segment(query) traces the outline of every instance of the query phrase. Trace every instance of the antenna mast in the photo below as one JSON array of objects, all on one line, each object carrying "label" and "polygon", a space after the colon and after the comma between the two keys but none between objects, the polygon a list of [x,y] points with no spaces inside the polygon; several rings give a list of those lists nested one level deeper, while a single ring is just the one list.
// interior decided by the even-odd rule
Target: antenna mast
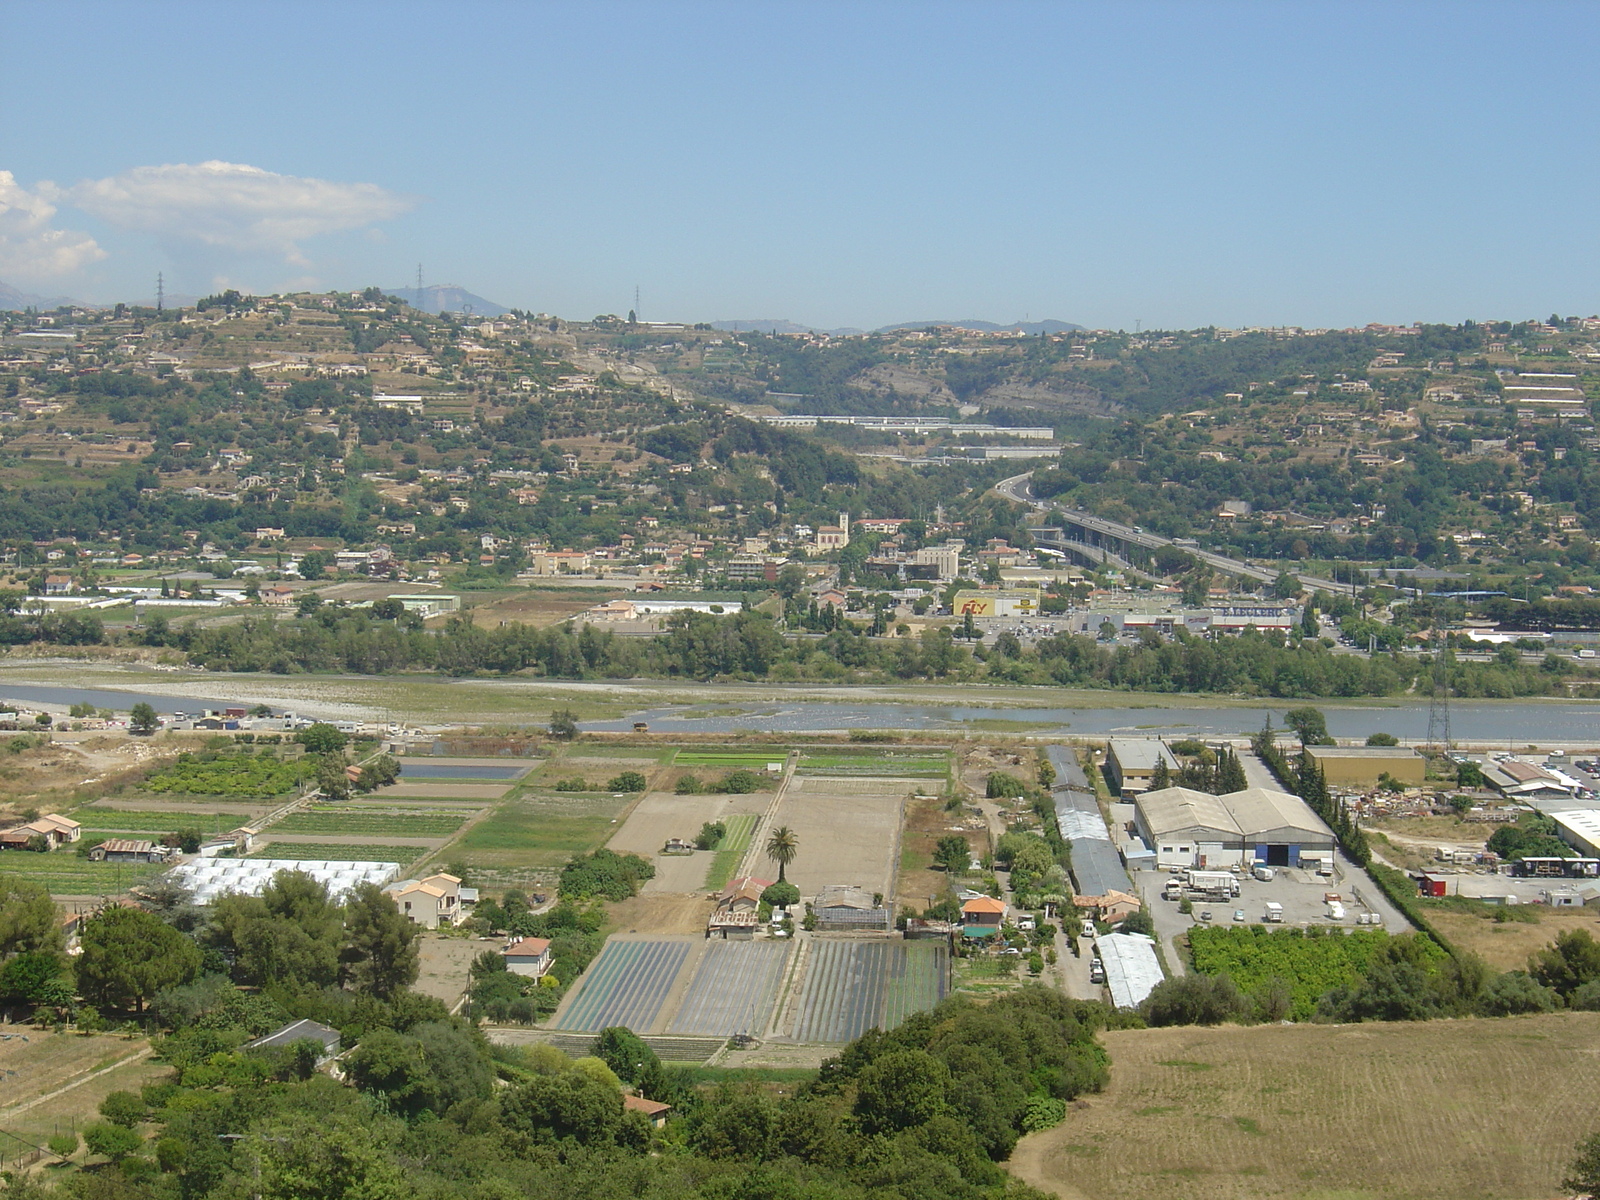
[{"label": "antenna mast", "polygon": [[158,271],[158,276],[156,294],[157,303],[156,305],[158,314],[164,311],[164,274]]},{"label": "antenna mast", "polygon": [[423,306],[422,300],[423,284],[423,271],[422,264],[419,263],[417,268],[416,285],[416,306],[420,311]]},{"label": "antenna mast", "polygon": [[1433,633],[1432,676],[1429,715],[1428,750],[1442,754],[1448,754],[1451,748],[1450,711],[1449,700],[1450,693],[1449,670],[1444,632],[1436,627]]}]

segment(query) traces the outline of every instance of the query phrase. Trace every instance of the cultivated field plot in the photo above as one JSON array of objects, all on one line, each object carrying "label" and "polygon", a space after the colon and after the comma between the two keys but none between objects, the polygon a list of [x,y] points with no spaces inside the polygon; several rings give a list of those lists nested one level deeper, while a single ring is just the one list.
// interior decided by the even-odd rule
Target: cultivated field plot
[{"label": "cultivated field plot", "polygon": [[279,839],[258,844],[247,858],[390,862],[408,865],[430,852],[431,844],[426,842],[411,844],[372,844],[359,841],[341,842],[304,842]]},{"label": "cultivated field plot", "polygon": [[704,770],[747,770],[760,772],[777,763],[780,769],[787,757],[787,751],[775,750],[767,752],[679,750],[673,760],[674,766]]},{"label": "cultivated field plot", "polygon": [[932,1008],[947,993],[947,950],[942,944],[895,941],[845,941],[818,938],[812,941],[792,1036],[794,1041],[836,1043],[850,1041],[871,1028],[893,1029],[911,1013]]},{"label": "cultivated field plot", "polygon": [[376,794],[386,800],[437,800],[460,801],[490,801],[500,799],[509,793],[514,785],[498,783],[459,783],[426,781],[413,783],[400,783],[383,788]]},{"label": "cultivated field plot", "polygon": [[271,826],[271,833],[356,835],[373,834],[392,837],[446,838],[457,830],[470,813],[444,813],[399,809],[386,810],[367,808],[360,810],[334,808],[296,811]]},{"label": "cultivated field plot", "polygon": [[729,941],[713,940],[708,943],[685,996],[666,1031],[673,1034],[693,1034],[728,1037],[742,1033],[763,1037],[777,991],[790,957],[791,943],[784,941]]},{"label": "cultivated field plot", "polygon": [[889,747],[869,751],[851,752],[847,751],[805,752],[801,754],[797,768],[799,774],[820,774],[854,776],[898,776],[917,779],[944,778],[949,770],[949,755],[938,752],[899,751]]},{"label": "cultivated field plot", "polygon": [[1600,1086],[1600,1013],[1565,1013],[1512,1018],[1339,1026],[1190,1027],[1101,1033],[1112,1063],[1109,1088],[1071,1110],[1062,1126],[1021,1140],[1009,1169],[1034,1186],[1074,1200],[1138,1200],[1175,1195],[1241,1200],[1293,1197],[1313,1200],[1521,1200],[1558,1195],[1577,1141],[1594,1131],[1593,1098]]},{"label": "cultivated field plot", "polygon": [[452,858],[459,858],[484,876],[483,886],[494,888],[545,882],[573,855],[588,852],[603,844],[616,828],[614,823],[632,799],[602,794],[582,794],[523,791],[467,830],[452,849]]},{"label": "cultivated field plot", "polygon": [[[116,1087],[137,1089],[148,1077],[168,1074],[171,1069],[141,1056],[148,1048],[148,1041],[108,1035],[89,1036],[60,1034],[19,1026],[26,1036],[0,1041],[0,1117],[7,1130],[42,1143],[41,1136],[75,1125],[79,1128],[95,1118],[97,1104]],[[95,1076],[118,1063],[127,1064],[123,1070]],[[52,1099],[45,1099],[62,1089],[68,1089]]]},{"label": "cultivated field plot", "polygon": [[144,882],[166,869],[159,864],[91,862],[68,851],[39,853],[17,850],[0,852],[0,874],[9,874],[27,878],[43,885],[55,896],[98,896],[119,894],[135,884]]},{"label": "cultivated field plot", "polygon": [[715,851],[703,884],[707,890],[718,891],[725,887],[735,874],[749,846],[750,841],[760,817],[752,814],[736,814],[725,819],[726,835]]},{"label": "cultivated field plot", "polygon": [[647,1031],[654,1024],[695,941],[688,938],[675,939],[623,940],[613,936],[582,977],[576,990],[551,1025],[558,1029],[593,1032],[619,1024],[635,1031]]},{"label": "cultivated field plot", "polygon": [[226,832],[248,822],[249,817],[238,813],[215,813],[203,811],[154,811],[126,810],[92,807],[75,810],[70,816],[82,823],[85,835],[110,832],[168,833],[184,828],[196,828],[206,833]]},{"label": "cultivated field plot", "polygon": [[[773,827],[789,826],[798,836],[798,854],[786,873],[807,899],[828,884],[848,884],[892,896],[897,861],[902,805],[913,785],[907,780],[853,778],[810,777],[792,779],[772,820]],[[754,869],[757,874],[777,870],[774,863],[759,857]]]}]

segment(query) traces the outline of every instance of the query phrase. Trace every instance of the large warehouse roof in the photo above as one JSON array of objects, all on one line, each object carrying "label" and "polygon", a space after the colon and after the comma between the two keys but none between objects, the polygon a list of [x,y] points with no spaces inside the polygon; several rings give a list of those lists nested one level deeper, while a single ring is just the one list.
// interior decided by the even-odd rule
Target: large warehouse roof
[{"label": "large warehouse roof", "polygon": [[1265,833],[1290,832],[1301,833],[1331,842],[1334,836],[1331,830],[1299,796],[1258,786],[1218,797],[1233,815],[1247,837],[1258,837]]},{"label": "large warehouse roof", "polygon": [[1136,1008],[1162,980],[1163,976],[1152,938],[1137,934],[1107,934],[1096,939],[1095,946],[1104,967],[1107,987],[1111,993],[1113,1006],[1120,1009]]},{"label": "large warehouse roof", "polygon": [[1242,836],[1243,831],[1232,814],[1219,797],[1180,786],[1176,786],[1144,793],[1135,801],[1147,828],[1155,837],[1198,829],[1211,830],[1233,837]]},{"label": "large warehouse roof", "polygon": [[1177,764],[1164,744],[1156,738],[1111,738],[1108,751],[1114,755],[1118,763],[1124,770],[1153,771],[1160,762],[1164,762],[1171,768],[1175,768]]}]

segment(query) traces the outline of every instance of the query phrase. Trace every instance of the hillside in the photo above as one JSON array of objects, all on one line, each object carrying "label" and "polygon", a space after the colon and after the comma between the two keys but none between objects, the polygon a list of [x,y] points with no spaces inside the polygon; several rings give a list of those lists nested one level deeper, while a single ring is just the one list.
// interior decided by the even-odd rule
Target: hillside
[{"label": "hillside", "polygon": [[1079,1101],[1060,1127],[1022,1139],[1009,1166],[1021,1179],[1067,1200],[1145,1200],[1154,1195],[1204,1196],[1224,1200],[1294,1197],[1314,1200],[1540,1200],[1557,1195],[1577,1142],[1600,1129],[1591,1099],[1600,1082],[1600,1014],[1568,1013],[1494,1020],[1331,1026],[1194,1027],[1111,1032],[1102,1035],[1114,1066],[1105,1093]]}]

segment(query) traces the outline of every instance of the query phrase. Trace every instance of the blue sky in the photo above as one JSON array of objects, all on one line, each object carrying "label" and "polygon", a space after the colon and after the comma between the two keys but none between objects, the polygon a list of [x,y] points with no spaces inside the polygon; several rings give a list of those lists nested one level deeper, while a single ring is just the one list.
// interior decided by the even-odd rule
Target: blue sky
[{"label": "blue sky", "polygon": [[397,285],[415,277],[460,284],[499,303],[580,318],[630,308],[637,284],[644,318],[681,321],[765,317],[864,327],[920,318],[1060,319],[1107,327],[1439,321],[1597,312],[1600,269],[1592,84],[1600,11],[1593,3],[760,3],[150,3],[0,4],[0,180],[0,279],[27,291],[97,300],[150,296],[158,269],[172,291]]}]

